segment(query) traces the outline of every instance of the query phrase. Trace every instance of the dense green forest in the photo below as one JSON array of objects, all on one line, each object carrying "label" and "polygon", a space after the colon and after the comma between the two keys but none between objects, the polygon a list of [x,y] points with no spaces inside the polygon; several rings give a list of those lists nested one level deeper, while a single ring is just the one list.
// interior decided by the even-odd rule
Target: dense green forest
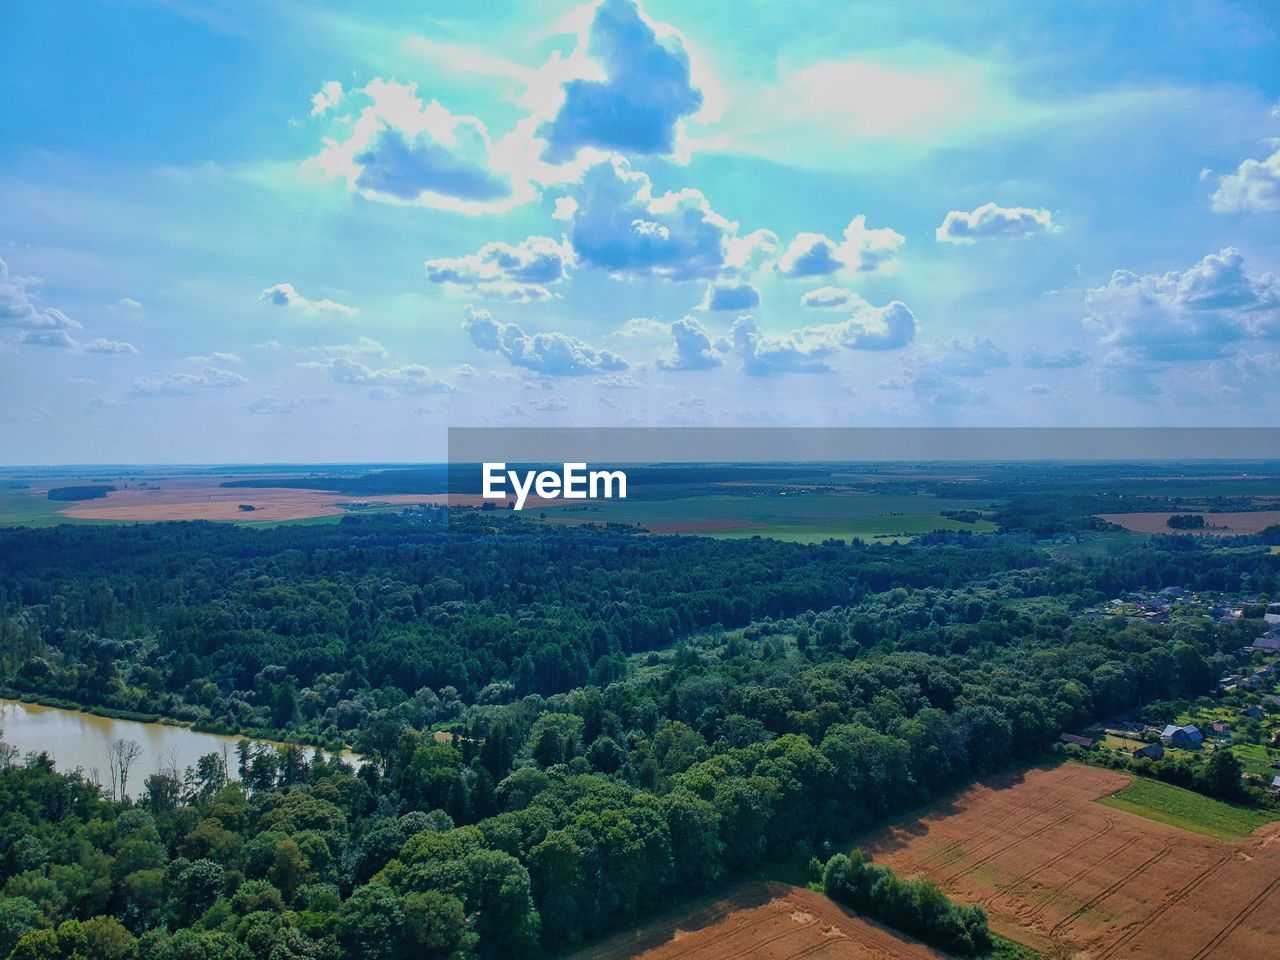
[{"label": "dense green forest", "polygon": [[[136,802],[112,802],[79,774],[54,772],[47,758],[9,756],[0,780],[0,958],[455,958],[535,955],[585,941],[767,862],[830,856],[837,844],[880,820],[1002,767],[1039,760],[1060,732],[1148,701],[1200,695],[1237,662],[1240,630],[1203,617],[1161,624],[1082,616],[1083,610],[1123,591],[1166,587],[1274,594],[1280,586],[1280,558],[1263,547],[1224,547],[1186,537],[1135,538],[1125,547],[1064,561],[1029,533],[928,535],[907,546],[645,537],[617,530],[550,528],[503,515],[447,527],[433,510],[350,518],[337,525],[244,529],[205,523],[0,530],[0,676],[11,691],[119,710],[162,714],[218,727],[353,744],[368,762],[357,768],[304,749],[244,749],[229,771],[212,755],[187,772],[151,775]],[[980,948],[985,926],[935,903],[943,934]],[[836,861],[853,902],[877,877]]]}]

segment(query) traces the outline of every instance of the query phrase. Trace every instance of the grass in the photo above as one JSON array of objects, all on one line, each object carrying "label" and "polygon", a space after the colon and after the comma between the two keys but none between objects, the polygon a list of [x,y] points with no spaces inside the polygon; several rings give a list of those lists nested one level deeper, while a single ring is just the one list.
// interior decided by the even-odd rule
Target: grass
[{"label": "grass", "polygon": [[1280,813],[1228,803],[1168,784],[1138,776],[1130,785],[1112,795],[1097,799],[1099,803],[1162,823],[1223,841],[1233,841],[1246,837],[1259,827],[1280,818]]},{"label": "grass", "polygon": [[889,494],[853,492],[809,493],[790,491],[787,495],[722,493],[706,486],[668,487],[658,491],[641,487],[629,492],[628,500],[604,501],[584,506],[551,506],[537,509],[537,514],[552,522],[608,522],[649,527],[714,522],[721,525],[717,530],[688,532],[730,540],[758,536],[803,543],[817,543],[827,539],[861,539],[880,542],[901,541],[935,530],[965,530],[975,533],[991,533],[997,526],[985,516],[970,524],[940,515],[943,510],[982,510],[991,504],[985,500],[939,498],[929,494]]},{"label": "grass", "polygon": [[72,521],[58,512],[61,508],[72,505],[68,502],[50,501],[44,493],[34,494],[32,490],[0,486],[0,525],[51,526]]}]

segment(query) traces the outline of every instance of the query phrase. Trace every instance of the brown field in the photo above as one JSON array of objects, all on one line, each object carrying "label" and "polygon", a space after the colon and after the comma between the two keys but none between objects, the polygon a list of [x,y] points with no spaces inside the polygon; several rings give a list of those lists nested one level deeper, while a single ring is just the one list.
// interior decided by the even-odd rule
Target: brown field
[{"label": "brown field", "polygon": [[947,960],[944,954],[864,919],[819,894],[783,883],[745,883],[726,894],[574,954],[572,960],[784,960]]},{"label": "brown field", "polygon": [[1129,784],[1129,776],[1071,763],[990,781],[932,808],[923,816],[879,832],[860,845],[877,860],[908,876],[928,875],[960,902],[982,904],[995,931],[1052,956],[1165,960],[1263,960],[1280,956],[1280,824],[1266,826],[1238,844],[1226,844],[1092,802]]},{"label": "brown field", "polygon": [[[354,511],[400,508],[422,504],[479,507],[485,499],[477,494],[384,494],[362,497],[328,491],[288,488],[226,488],[207,477],[150,478],[143,482],[113,481],[119,488],[101,499],[69,502],[56,505],[57,512],[68,519],[113,522],[147,522],[173,520],[206,520],[251,523],[288,521],[341,515]],[[525,510],[562,502],[555,500],[544,501],[530,495]],[[42,499],[47,496],[47,485],[30,489],[30,495]],[[240,511],[239,504],[254,505],[254,511]]]},{"label": "brown field", "polygon": [[1215,513],[1200,511],[1190,511],[1202,513],[1208,526],[1203,529],[1175,530],[1167,525],[1167,520],[1174,514],[1167,512],[1145,512],[1097,515],[1099,519],[1117,524],[1133,532],[1153,534],[1191,534],[1221,536],[1231,536],[1255,534],[1270,526],[1280,524],[1280,511],[1264,511]]},{"label": "brown field", "polygon": [[[208,483],[194,484],[161,481],[156,489],[133,486],[112,492],[103,499],[71,502],[59,512],[70,519],[110,521],[212,520],[250,522],[294,520],[344,514],[344,503],[365,503],[371,505],[405,506],[429,503],[444,503],[445,495],[386,495],[365,499],[329,492],[283,488],[224,488]],[[255,505],[255,511],[240,511],[239,504]]]}]

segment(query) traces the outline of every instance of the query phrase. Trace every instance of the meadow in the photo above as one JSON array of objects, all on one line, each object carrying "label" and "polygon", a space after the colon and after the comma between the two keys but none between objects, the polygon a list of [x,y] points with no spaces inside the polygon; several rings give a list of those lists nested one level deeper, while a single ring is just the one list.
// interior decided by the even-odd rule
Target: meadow
[{"label": "meadow", "polygon": [[1258,828],[1277,819],[1275,812],[1260,808],[1235,805],[1169,784],[1139,776],[1128,786],[1111,795],[1099,798],[1097,802],[1113,808],[1138,815],[1157,822],[1224,841],[1237,840],[1248,836]]}]

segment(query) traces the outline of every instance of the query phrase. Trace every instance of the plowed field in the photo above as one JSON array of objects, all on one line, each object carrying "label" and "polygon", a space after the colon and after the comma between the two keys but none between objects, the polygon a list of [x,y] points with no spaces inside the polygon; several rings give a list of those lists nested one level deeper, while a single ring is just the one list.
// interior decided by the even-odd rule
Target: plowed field
[{"label": "plowed field", "polygon": [[779,960],[920,960],[947,960],[943,954],[864,919],[814,892],[778,883],[746,883],[728,894],[614,938],[574,955],[573,960]]},{"label": "plowed field", "polygon": [[1049,953],[1103,960],[1137,958],[1156,960],[1266,960],[1280,956],[1280,824],[1267,825],[1239,843],[1223,843],[1093,802],[1128,785],[1129,776],[1069,763],[988,782],[932,808],[926,815],[890,828],[859,844],[877,860],[908,876],[929,875],[959,902],[981,904],[989,913],[993,930]]}]

